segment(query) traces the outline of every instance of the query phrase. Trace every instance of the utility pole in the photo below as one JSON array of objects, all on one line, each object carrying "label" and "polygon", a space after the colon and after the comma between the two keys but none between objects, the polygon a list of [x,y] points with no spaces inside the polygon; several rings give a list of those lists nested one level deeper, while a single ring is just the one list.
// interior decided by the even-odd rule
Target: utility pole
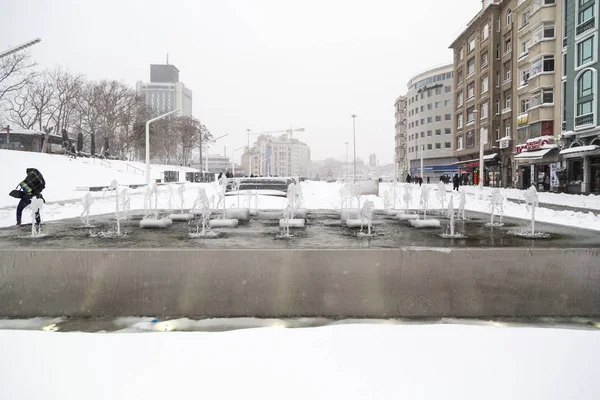
[{"label": "utility pole", "polygon": [[348,181],[348,146],[349,142],[345,142],[346,148],[346,152],[345,169],[346,181]]},{"label": "utility pole", "polygon": [[356,144],[355,125],[355,118],[358,117],[354,114],[351,115],[351,116],[353,120],[353,132],[354,148],[354,152],[353,171],[353,182],[357,181],[356,180]]}]

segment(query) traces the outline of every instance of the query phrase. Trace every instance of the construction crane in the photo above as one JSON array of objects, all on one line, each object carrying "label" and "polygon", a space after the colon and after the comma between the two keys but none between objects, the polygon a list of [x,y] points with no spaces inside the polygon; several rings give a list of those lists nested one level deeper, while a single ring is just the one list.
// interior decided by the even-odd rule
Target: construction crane
[{"label": "construction crane", "polygon": [[23,50],[40,42],[41,42],[41,38],[38,38],[31,40],[20,45],[9,49],[0,53],[0,58],[2,58],[18,52]]},{"label": "construction crane", "polygon": [[261,132],[249,132],[249,135],[270,135],[274,134],[285,133],[289,135],[291,141],[292,138],[293,140],[293,133],[296,132],[304,132],[306,128],[301,128],[293,129],[291,126],[290,129],[284,130],[269,131]]}]

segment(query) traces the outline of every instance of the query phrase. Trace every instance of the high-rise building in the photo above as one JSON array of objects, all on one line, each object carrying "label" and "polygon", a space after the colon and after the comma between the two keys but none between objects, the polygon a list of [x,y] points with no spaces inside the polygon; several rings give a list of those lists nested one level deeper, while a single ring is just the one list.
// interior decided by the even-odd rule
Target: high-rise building
[{"label": "high-rise building", "polygon": [[561,76],[562,97],[554,93],[554,98],[562,98],[562,128],[563,148],[560,153],[567,169],[566,191],[570,193],[600,193],[600,126],[599,122],[600,104],[597,99],[600,88],[598,73],[600,67],[598,34],[599,0],[556,0],[562,7],[562,15],[558,14],[557,21],[563,20],[562,36],[555,34],[562,46],[561,57],[563,66]]},{"label": "high-rise building", "polygon": [[179,81],[179,70],[174,66],[169,64],[161,65],[154,64],[150,66],[150,72],[151,78],[149,83],[139,81],[136,86],[137,93],[145,96],[146,103],[153,111],[155,115],[163,114],[179,108],[178,116],[192,116],[192,91]]},{"label": "high-rise building", "polygon": [[399,96],[396,100],[394,105],[395,109],[395,174],[402,179],[407,174],[408,168],[406,153],[406,96]]},{"label": "high-rise building", "polygon": [[[511,158],[514,148],[514,133],[516,85],[513,85],[513,78],[517,70],[517,57],[513,57],[517,34],[514,21],[513,11],[517,5],[517,0],[482,1],[482,10],[471,20],[466,28],[450,46],[454,52],[454,133],[452,143],[453,154],[459,159],[457,165],[462,176],[470,183],[478,184],[481,175],[485,185],[506,187],[513,185],[513,167]],[[484,154],[485,173],[481,174],[479,162],[480,143],[484,142]]]},{"label": "high-rise building", "polygon": [[513,165],[514,169],[513,183],[516,188],[528,188],[532,183],[541,190],[548,190],[552,186],[556,186],[556,182],[550,182],[559,159],[558,139],[562,128],[559,123],[561,116],[560,97],[562,60],[560,56],[563,47],[562,34],[562,4],[553,0],[525,0],[519,2],[512,12],[517,33],[517,42],[514,50],[517,66],[512,78],[516,93],[515,100],[513,104],[516,133],[513,137],[514,147]]},{"label": "high-rise building", "polygon": [[377,165],[377,158],[375,153],[369,155],[369,167],[376,167]]},{"label": "high-rise building", "polygon": [[267,135],[260,135],[254,144],[251,149],[246,149],[242,157],[242,168],[247,175],[249,170],[251,174],[263,176],[293,176],[308,177],[310,164],[310,148],[304,143],[295,138],[291,138],[287,135],[282,135],[278,137],[274,137]]},{"label": "high-rise building", "polygon": [[[452,63],[441,67],[433,68],[415,75],[408,83],[408,91],[405,97],[406,109],[406,157],[408,161],[410,175],[437,178],[443,175],[453,175],[457,170],[452,152],[453,124],[452,118],[453,112],[453,76]],[[398,111],[399,103],[397,102],[396,117],[401,118],[402,111]],[[402,122],[397,128],[401,135],[402,127]],[[423,171],[421,171],[421,159],[423,159]]]}]

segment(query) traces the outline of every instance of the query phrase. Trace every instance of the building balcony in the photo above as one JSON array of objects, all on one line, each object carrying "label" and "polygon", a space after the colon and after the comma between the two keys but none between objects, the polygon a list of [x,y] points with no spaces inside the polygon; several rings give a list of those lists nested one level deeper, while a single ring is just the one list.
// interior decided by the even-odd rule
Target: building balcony
[{"label": "building balcony", "polygon": [[511,88],[512,84],[512,79],[507,79],[502,82],[502,86],[501,87],[502,91],[504,91],[510,88]]},{"label": "building balcony", "polygon": [[575,126],[576,128],[581,127],[588,125],[593,125],[594,121],[594,115],[595,114],[591,113],[590,114],[586,114],[575,118]]},{"label": "building balcony", "polygon": [[512,59],[512,49],[509,50],[504,52],[504,53],[501,58],[501,60],[503,64]]},{"label": "building balcony", "polygon": [[532,59],[542,54],[556,54],[555,48],[556,44],[556,39],[544,39],[546,40],[539,41],[531,45],[529,49],[529,59]]},{"label": "building balcony", "polygon": [[543,72],[529,78],[528,83],[529,91],[535,90],[541,87],[555,87],[555,72]]},{"label": "building balcony", "polygon": [[[556,11],[556,7],[549,7],[545,6],[540,8],[530,16],[529,26],[534,27],[538,26],[541,22],[546,21],[556,21],[557,19]],[[558,19],[560,20],[560,15]]]},{"label": "building balcony", "polygon": [[[590,19],[576,27],[576,35],[581,35],[590,30],[591,30],[595,28],[595,17],[590,18]],[[562,47],[565,47],[564,43]]]},{"label": "building balcony", "polygon": [[555,119],[555,109],[554,105],[544,104],[528,110],[528,123],[531,124],[540,121],[546,121]]}]

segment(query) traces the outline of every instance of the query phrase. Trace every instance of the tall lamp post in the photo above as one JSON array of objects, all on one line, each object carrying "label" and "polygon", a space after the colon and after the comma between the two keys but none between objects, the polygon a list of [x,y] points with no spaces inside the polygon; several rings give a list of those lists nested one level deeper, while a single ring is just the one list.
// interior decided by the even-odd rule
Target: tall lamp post
[{"label": "tall lamp post", "polygon": [[175,110],[171,111],[149,120],[146,123],[145,135],[146,143],[146,155],[145,159],[146,165],[146,184],[149,185],[150,183],[150,155],[149,132],[149,127],[151,123],[164,118],[172,114],[176,113],[180,111],[180,108]]},{"label": "tall lamp post", "polygon": [[[214,143],[218,140],[224,137],[228,136],[228,134],[225,134],[216,138],[211,139],[210,141],[206,142],[207,146],[207,151],[208,149],[208,145]],[[208,150],[205,157],[205,167],[207,172],[209,172],[208,164],[208,160],[209,156],[208,155]],[[200,168],[199,168],[201,171],[201,167],[202,161],[200,158],[199,162]]]},{"label": "tall lamp post", "polygon": [[354,151],[353,170],[353,182],[357,181],[356,180],[356,144],[355,125],[355,118],[357,117],[356,114],[352,114],[351,116],[353,120],[353,133]]},{"label": "tall lamp post", "polygon": [[346,148],[346,154],[345,165],[345,169],[346,181],[348,181],[348,146],[349,142],[345,142]]}]

